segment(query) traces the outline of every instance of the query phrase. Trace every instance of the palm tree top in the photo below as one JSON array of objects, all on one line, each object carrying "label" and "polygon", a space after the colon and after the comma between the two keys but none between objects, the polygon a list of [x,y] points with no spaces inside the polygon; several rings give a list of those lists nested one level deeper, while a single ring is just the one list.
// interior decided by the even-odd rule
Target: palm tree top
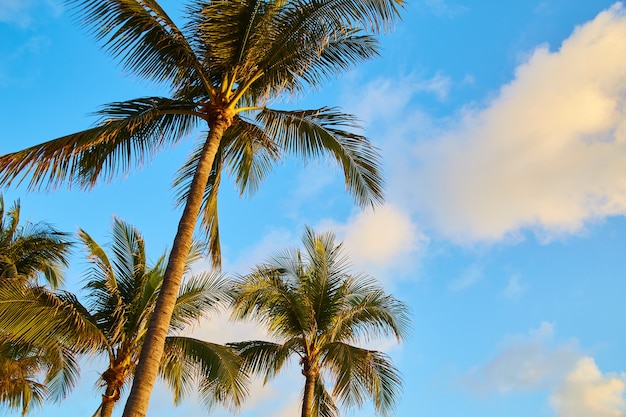
[{"label": "palm tree top", "polygon": [[[233,317],[237,319],[250,318],[257,319],[266,326],[276,342],[249,341],[232,344],[242,356],[249,371],[264,374],[266,381],[280,371],[289,356],[297,354],[306,380],[303,403],[303,417],[316,416],[336,416],[339,412],[334,400],[340,400],[345,406],[362,405],[365,397],[372,397],[377,413],[385,415],[391,412],[401,389],[401,380],[399,372],[384,353],[357,347],[362,342],[390,336],[400,341],[406,337],[409,327],[409,317],[406,305],[385,292],[374,279],[363,274],[352,274],[348,257],[341,244],[336,244],[333,233],[316,233],[307,227],[303,237],[304,251],[297,249],[284,251],[273,257],[270,261],[255,268],[252,273],[240,278],[235,288]],[[330,378],[334,383],[333,391],[326,392],[324,378]]]}]

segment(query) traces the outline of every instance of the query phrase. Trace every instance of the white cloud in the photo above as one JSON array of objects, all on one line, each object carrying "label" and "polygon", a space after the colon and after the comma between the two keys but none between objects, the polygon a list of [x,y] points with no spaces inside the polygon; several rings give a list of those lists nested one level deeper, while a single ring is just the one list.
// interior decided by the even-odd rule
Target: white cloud
[{"label": "white cloud", "polygon": [[626,99],[626,67],[622,58],[626,55],[626,9],[619,3],[589,22],[579,27],[553,52],[542,46],[533,51],[517,69],[513,81],[499,89],[484,106],[465,107],[455,118],[435,120],[416,105],[415,98],[422,91],[414,77],[392,81],[380,79],[360,88],[347,103],[346,108],[368,121],[369,134],[379,136],[388,175],[388,196],[419,217],[419,221],[441,236],[462,244],[481,242],[489,244],[504,239],[520,239],[524,230],[531,230],[543,241],[580,232],[588,224],[610,216],[626,214]]},{"label": "white cloud", "polygon": [[619,375],[611,374],[601,374],[593,358],[585,357],[578,361],[575,368],[570,372],[551,396],[550,401],[555,410],[557,417],[622,417],[626,415],[626,403],[624,399],[626,376],[623,374]]},{"label": "white cloud", "polygon": [[486,363],[471,369],[462,379],[462,385],[477,395],[488,395],[494,393],[504,394],[519,391],[526,391],[552,387],[563,378],[581,356],[577,345],[574,341],[555,345],[552,342],[554,327],[551,323],[544,322],[536,329],[531,329],[527,335],[517,335],[509,338],[496,356]]},{"label": "white cloud", "polygon": [[428,244],[428,240],[411,220],[410,215],[394,204],[388,203],[373,210],[361,211],[347,219],[346,223],[341,223],[331,220],[324,220],[316,229],[320,230],[333,230],[337,235],[337,240],[343,243],[356,270],[362,271],[381,279],[394,276],[408,270],[412,270],[419,256],[419,252]]},{"label": "white cloud", "polygon": [[617,4],[574,32],[555,53],[543,47],[536,49],[526,63],[518,67],[514,81],[502,88],[497,96],[486,108],[466,110],[456,128],[434,140],[419,144],[410,158],[418,157],[419,164],[413,176],[417,181],[413,204],[419,207],[442,235],[457,241],[493,241],[516,234],[520,229],[531,228],[545,239],[578,231],[589,221],[607,216],[626,214],[626,176],[623,168],[626,164],[626,70],[622,57],[626,55],[626,12],[621,4]]}]

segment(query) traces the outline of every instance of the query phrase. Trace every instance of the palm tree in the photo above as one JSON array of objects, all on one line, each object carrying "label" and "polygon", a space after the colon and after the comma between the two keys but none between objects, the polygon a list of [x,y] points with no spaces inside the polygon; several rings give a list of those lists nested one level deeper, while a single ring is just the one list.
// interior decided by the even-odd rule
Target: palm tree
[{"label": "palm tree", "polygon": [[13,342],[4,337],[0,337],[0,402],[10,409],[21,409],[22,415],[26,415],[33,405],[41,406],[44,400],[51,398],[57,400],[63,399],[74,385],[78,376],[78,365],[70,349],[58,343],[52,346],[39,346],[22,342]]},{"label": "palm tree", "polygon": [[171,315],[198,217],[209,238],[213,261],[218,265],[220,257],[217,211],[217,194],[224,167],[231,172],[242,194],[253,192],[283,154],[293,154],[305,159],[323,156],[333,158],[344,171],[346,186],[362,207],[382,202],[382,185],[377,152],[367,138],[353,132],[358,127],[354,118],[334,108],[325,107],[312,110],[278,110],[267,106],[284,96],[300,94],[378,54],[378,45],[372,33],[389,28],[397,17],[401,0],[192,0],[185,9],[186,24],[180,29],[155,0],[67,0],[84,17],[83,21],[108,52],[121,60],[125,70],[145,79],[168,84],[171,93],[169,97],[147,97],[109,104],[99,111],[100,120],[96,127],[0,157],[0,185],[30,176],[30,188],[57,186],[65,182],[89,189],[101,178],[107,180],[141,165],[158,151],[178,143],[200,125],[208,130],[175,180],[183,210],[170,255],[164,281],[124,416],[145,416],[152,387],[156,378]]},{"label": "palm tree", "polygon": [[62,269],[68,266],[68,258],[71,245],[68,234],[59,231],[46,223],[28,223],[20,226],[20,205],[18,201],[5,212],[4,198],[0,194],[0,280],[12,279],[24,282],[36,282],[39,276],[43,276],[47,283],[56,289],[61,283]]},{"label": "palm tree", "polygon": [[[108,359],[108,367],[101,375],[99,381],[104,390],[98,413],[101,417],[110,417],[123,389],[132,379],[146,333],[148,323],[163,281],[165,254],[151,267],[147,260],[144,241],[139,231],[121,220],[115,218],[113,228],[113,241],[110,249],[111,255],[82,229],[78,236],[87,249],[87,254],[91,264],[86,278],[87,303],[81,304],[75,295],[67,292],[47,293],[47,297],[21,304],[20,312],[10,315],[0,307],[0,324],[12,331],[20,328],[35,315],[51,318],[35,324],[40,334],[52,334],[56,331],[66,335],[76,331],[73,323],[63,320],[68,316],[75,318],[91,331],[89,336],[80,334],[72,337],[80,341],[90,339],[87,345],[78,343],[82,350],[104,354]],[[207,405],[221,403],[232,408],[238,407],[245,394],[245,374],[240,372],[240,360],[231,348],[191,338],[176,335],[212,311],[229,303],[228,282],[218,274],[202,273],[190,277],[181,287],[175,306],[160,368],[160,374],[173,390],[176,403],[192,390],[193,382],[199,382],[201,396]],[[186,262],[186,272],[201,256],[200,245],[194,244]],[[58,314],[60,304],[63,308]]]},{"label": "palm tree", "polygon": [[[75,383],[78,373],[78,365],[70,349],[54,337],[46,343],[40,344],[10,335],[0,328],[0,403],[11,409],[21,409],[23,416],[34,405],[41,405],[48,397],[57,400],[63,399]],[[58,286],[62,280],[62,271],[67,265],[71,242],[66,234],[58,231],[46,223],[33,223],[20,224],[20,205],[18,201],[6,212],[3,198],[0,194],[0,287],[6,289],[10,287],[17,291],[21,292],[36,288],[38,277],[43,276],[47,283],[54,287]],[[8,300],[0,295],[0,303],[6,307]],[[13,304],[14,308],[20,308],[22,304]],[[39,286],[42,292],[47,290]]]},{"label": "palm tree", "polygon": [[[275,342],[261,341],[248,341],[232,344],[244,360],[244,367],[251,372],[264,374],[266,381],[277,374],[290,357],[297,356],[305,379],[301,417],[333,417],[338,415],[337,399],[347,406],[362,405],[365,397],[372,397],[376,412],[385,415],[391,411],[401,388],[399,372],[384,353],[355,346],[357,342],[383,336],[395,336],[399,342],[404,336],[409,324],[406,306],[388,294],[370,278],[364,275],[354,275],[349,272],[350,264],[341,244],[335,244],[333,233],[318,234],[307,228],[303,237],[305,251],[295,250],[287,251],[273,258],[271,262],[257,267],[252,273],[241,278],[235,287],[234,319],[253,318],[266,325]],[[327,392],[325,378],[332,379],[334,386],[331,392]]]}]

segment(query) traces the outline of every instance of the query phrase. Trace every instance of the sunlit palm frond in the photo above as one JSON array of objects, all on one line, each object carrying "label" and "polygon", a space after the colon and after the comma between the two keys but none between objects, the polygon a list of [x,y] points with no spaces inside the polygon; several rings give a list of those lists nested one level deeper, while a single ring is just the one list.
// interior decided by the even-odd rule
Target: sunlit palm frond
[{"label": "sunlit palm frond", "polygon": [[197,117],[193,112],[194,105],[157,97],[151,97],[109,104],[96,114],[101,117],[101,121],[96,127],[47,142],[13,153],[0,156],[0,185],[9,185],[17,178],[20,182],[30,176],[29,189],[57,187],[65,182],[84,188],[92,188],[101,177],[109,182],[117,173],[126,173],[141,166],[163,147],[177,143],[196,127]]},{"label": "sunlit palm frond", "polygon": [[303,298],[291,287],[290,283],[282,279],[283,275],[281,269],[262,267],[256,269],[250,274],[236,281],[232,316],[235,320],[248,317],[259,321],[267,327],[270,333],[279,337],[284,336],[291,338],[305,333],[309,328],[309,318],[311,318],[311,310],[305,298]]},{"label": "sunlit palm frond", "polygon": [[265,109],[259,113],[257,117],[266,127],[266,131],[270,136],[275,137],[278,144],[288,153],[307,159],[328,155],[334,158],[343,170],[347,189],[351,191],[357,203],[362,207],[375,205],[383,201],[383,180],[380,173],[379,153],[366,137],[350,132],[358,126],[353,116],[347,115],[332,108],[322,108],[317,110],[299,111],[284,111]]},{"label": "sunlit palm frond", "polygon": [[159,81],[171,80],[175,84],[188,78],[199,70],[199,63],[187,41],[173,21],[155,0],[110,0],[106,1],[94,0],[67,0],[81,18],[81,23],[99,40],[103,42],[103,46],[113,57],[121,60],[124,68],[143,78]]},{"label": "sunlit palm frond", "polygon": [[210,407],[216,404],[222,404],[233,410],[238,409],[247,394],[246,384],[248,376],[241,371],[241,360],[230,347],[190,338],[180,337],[167,337],[166,346],[170,349],[174,346],[182,352],[180,359],[188,362],[196,367],[200,385],[200,394],[206,406]]},{"label": "sunlit palm frond", "polygon": [[339,411],[330,393],[326,389],[323,379],[320,375],[316,380],[314,392],[313,416],[320,417],[339,417]]},{"label": "sunlit palm frond", "polygon": [[401,391],[401,378],[398,370],[392,363],[386,354],[381,352],[358,348],[344,343],[331,343],[325,347],[323,362],[335,377],[335,386],[332,394],[337,397],[348,406],[361,406],[367,397],[373,398],[376,412],[385,416],[391,413]]},{"label": "sunlit palm frond", "polygon": [[262,182],[271,171],[274,165],[280,158],[280,150],[277,145],[262,127],[245,118],[241,117],[236,120],[234,125],[225,132],[223,141],[228,144],[225,154],[228,169],[234,176],[235,184],[238,188],[241,196],[254,193]]},{"label": "sunlit palm frond", "polygon": [[336,315],[332,328],[328,335],[328,341],[355,341],[360,339],[369,340],[384,337],[394,337],[399,341],[405,339],[409,332],[410,324],[409,312],[406,305],[385,292],[383,288],[376,284],[374,279],[365,275],[356,275],[348,277],[339,291],[343,299],[347,302],[343,309]]},{"label": "sunlit palm frond", "polygon": [[20,205],[18,200],[5,214],[3,198],[0,194],[0,279],[15,279],[25,281],[36,282],[39,276],[43,276],[49,285],[56,289],[62,282],[62,272],[68,265],[68,258],[72,243],[68,234],[59,231],[46,222],[20,224]]},{"label": "sunlit palm frond", "polygon": [[191,324],[196,323],[203,317],[216,313],[230,304],[231,300],[230,290],[231,286],[230,281],[226,279],[224,275],[216,272],[202,272],[189,278],[182,285],[176,303],[170,324],[172,331],[181,330]]},{"label": "sunlit palm frond", "polygon": [[263,374],[265,383],[279,373],[283,366],[292,354],[301,348],[301,344],[299,338],[293,338],[282,344],[264,341],[248,341],[233,343],[229,343],[228,346],[232,347],[243,360],[243,369],[248,373],[252,375],[257,374]]},{"label": "sunlit palm frond", "polygon": [[33,345],[55,347],[60,345],[71,346],[74,352],[94,352],[102,346],[103,340],[102,334],[90,317],[86,317],[81,310],[85,311],[84,307],[78,308],[78,301],[67,293],[54,293],[42,287],[26,287],[3,281],[0,285],[0,332],[5,333],[8,340]]}]

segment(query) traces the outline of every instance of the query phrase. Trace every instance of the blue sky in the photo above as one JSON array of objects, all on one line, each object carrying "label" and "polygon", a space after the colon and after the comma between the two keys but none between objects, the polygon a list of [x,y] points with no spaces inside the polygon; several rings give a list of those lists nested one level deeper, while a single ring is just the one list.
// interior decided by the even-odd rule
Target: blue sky
[{"label": "blue sky", "polygon": [[[241,200],[230,183],[222,185],[220,215],[225,272],[243,273],[281,247],[298,244],[304,225],[336,232],[351,252],[356,269],[376,276],[412,309],[414,330],[409,340],[399,346],[384,340],[375,346],[388,350],[403,373],[405,385],[397,416],[540,417],[621,417],[626,416],[624,351],[626,258],[626,5],[602,0],[564,0],[474,1],[412,0],[394,31],[382,37],[383,56],[302,99],[285,100],[284,106],[301,107],[336,105],[360,117],[367,133],[383,153],[388,203],[374,213],[358,211],[343,190],[341,175],[323,161],[302,166],[294,160],[281,165],[254,196]],[[89,115],[104,103],[166,92],[123,73],[80,28],[58,0],[0,0],[0,155],[88,127],[96,120]],[[171,243],[178,215],[169,183],[190,149],[191,141],[157,156],[152,164],[110,184],[102,184],[90,192],[63,189],[31,194],[20,188],[3,189],[5,202],[21,199],[24,220],[49,221],[65,232],[84,228],[101,243],[106,242],[114,213],[142,229],[154,259]],[[263,389],[256,383],[241,416],[287,416],[296,413],[301,375],[294,365],[274,383]],[[80,385],[64,403],[47,406],[33,414],[44,417],[90,414],[98,405],[99,393],[93,388],[100,369],[96,363],[84,362]],[[195,329],[197,334],[217,342],[259,337],[260,331],[250,326],[227,324],[225,317],[217,317]],[[156,387],[150,416],[203,415],[202,406],[190,400],[175,409],[164,387]],[[67,275],[68,287],[78,291],[85,263],[79,250]],[[179,2],[162,1],[174,15]],[[373,416],[369,407],[349,415]],[[216,409],[212,415],[228,415]]]}]

